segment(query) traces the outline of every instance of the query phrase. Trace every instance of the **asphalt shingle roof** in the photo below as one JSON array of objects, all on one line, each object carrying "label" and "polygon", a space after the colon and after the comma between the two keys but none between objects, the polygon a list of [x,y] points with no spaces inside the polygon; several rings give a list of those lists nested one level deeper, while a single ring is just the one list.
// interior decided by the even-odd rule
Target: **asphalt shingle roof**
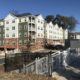
[{"label": "asphalt shingle roof", "polygon": [[31,13],[23,13],[21,14],[15,14],[16,17],[21,17],[25,16],[32,15]]}]

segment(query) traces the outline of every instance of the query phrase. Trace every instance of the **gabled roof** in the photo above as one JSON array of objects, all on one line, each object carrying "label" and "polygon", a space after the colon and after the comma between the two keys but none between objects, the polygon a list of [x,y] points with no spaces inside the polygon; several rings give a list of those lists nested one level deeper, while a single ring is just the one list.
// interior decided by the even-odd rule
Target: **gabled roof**
[{"label": "gabled roof", "polygon": [[20,14],[16,13],[10,13],[4,18],[7,18],[7,16],[12,16],[18,18],[16,17],[21,17],[30,16],[34,16],[30,13],[24,13]]},{"label": "gabled roof", "polygon": [[0,21],[4,21],[4,19],[0,19]]},{"label": "gabled roof", "polygon": [[31,13],[24,13],[20,14],[13,14],[17,17],[20,17],[32,15]]},{"label": "gabled roof", "polygon": [[37,14],[34,16],[38,16],[42,14]]},{"label": "gabled roof", "polygon": [[34,16],[36,17],[36,18],[44,20],[44,16],[43,18],[42,14],[38,14]]}]

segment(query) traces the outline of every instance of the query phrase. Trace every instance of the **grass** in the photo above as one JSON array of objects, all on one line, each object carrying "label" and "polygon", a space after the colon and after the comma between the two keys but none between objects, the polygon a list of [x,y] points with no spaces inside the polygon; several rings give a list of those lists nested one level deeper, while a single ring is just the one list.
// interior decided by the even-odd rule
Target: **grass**
[{"label": "grass", "polygon": [[0,80],[58,80],[50,77],[47,77],[42,75],[30,74],[17,73],[6,73],[0,72]]}]

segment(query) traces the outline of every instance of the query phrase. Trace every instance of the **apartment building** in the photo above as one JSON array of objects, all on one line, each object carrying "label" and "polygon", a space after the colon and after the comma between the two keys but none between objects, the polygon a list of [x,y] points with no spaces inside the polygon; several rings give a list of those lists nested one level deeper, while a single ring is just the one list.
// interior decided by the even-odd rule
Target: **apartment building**
[{"label": "apartment building", "polygon": [[61,26],[58,26],[58,24],[54,24],[51,22],[49,23],[47,23],[46,26],[46,36],[48,44],[59,45],[64,45],[65,44],[64,41],[66,39],[68,39],[68,30],[67,29],[63,30]]},{"label": "apartment building", "polygon": [[30,50],[34,50],[43,49],[44,47],[44,42],[46,37],[47,43],[55,45],[60,44],[60,45],[64,45],[64,40],[68,38],[68,32],[67,28],[66,30],[63,30],[61,26],[57,26],[59,25],[57,24],[54,25],[51,21],[50,23],[46,23],[46,21],[45,20],[41,14],[37,15],[33,15],[29,13],[17,14],[13,14],[9,13],[3,20],[0,20],[0,41],[1,45],[0,43],[0,49],[1,47],[8,50],[22,51],[26,51],[30,49]]},{"label": "apartment building", "polygon": [[38,47],[39,50],[39,48],[43,48],[44,42],[44,31],[45,27],[44,29],[45,21],[42,15],[40,14],[41,15],[36,15],[36,23],[35,21],[36,25],[36,45],[40,45],[36,47]]},{"label": "apartment building", "polygon": [[80,32],[69,32],[70,43],[70,47],[73,49],[75,49],[78,53],[80,56]]},{"label": "apartment building", "polygon": [[3,50],[4,40],[4,22],[2,18],[0,21],[0,46],[1,50]]},{"label": "apartment building", "polygon": [[80,32],[69,32],[69,38],[72,39],[80,39]]},{"label": "apartment building", "polygon": [[10,49],[25,50],[27,50],[28,46],[29,45],[27,45],[30,41],[31,49],[39,49],[43,47],[42,44],[43,46],[44,32],[44,17],[43,19],[42,15],[36,15],[36,16],[26,13],[24,14],[19,14],[17,15],[9,14],[5,17],[4,22],[5,35],[4,39],[5,43],[5,48]]}]

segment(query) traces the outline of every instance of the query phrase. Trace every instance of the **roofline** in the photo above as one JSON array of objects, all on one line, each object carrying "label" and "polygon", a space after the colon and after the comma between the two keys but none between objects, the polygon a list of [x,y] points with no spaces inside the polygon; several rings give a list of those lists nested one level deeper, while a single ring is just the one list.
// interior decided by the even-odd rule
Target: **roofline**
[{"label": "roofline", "polygon": [[0,19],[0,21],[4,21],[4,19]]},{"label": "roofline", "polygon": [[68,33],[75,34],[80,34],[80,32],[70,32]]}]

